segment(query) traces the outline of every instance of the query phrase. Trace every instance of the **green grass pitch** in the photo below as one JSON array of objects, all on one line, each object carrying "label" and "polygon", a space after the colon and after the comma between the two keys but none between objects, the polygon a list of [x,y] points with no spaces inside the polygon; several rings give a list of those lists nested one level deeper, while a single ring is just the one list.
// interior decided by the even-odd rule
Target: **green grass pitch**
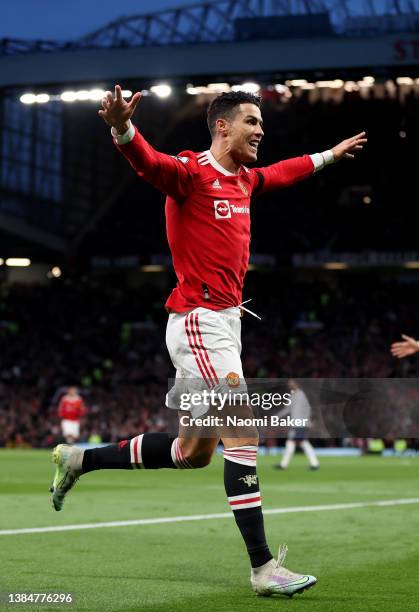
[{"label": "green grass pitch", "polygon": [[[419,610],[419,506],[414,504],[266,515],[265,521],[269,544],[274,554],[282,541],[289,545],[287,564],[290,569],[315,574],[319,583],[312,589],[291,599],[283,597],[257,598],[250,588],[248,559],[233,518],[44,533],[0,535],[0,592],[74,592],[76,600],[74,606],[7,606],[3,601],[0,610],[16,608],[55,610],[194,612],[201,610],[231,612],[284,610],[291,611],[407,611]],[[53,470],[49,452],[1,450],[0,455],[0,530],[175,516],[229,512],[223,488],[221,456],[217,456],[207,469],[191,471],[104,471],[85,475],[69,495],[62,512],[56,514],[50,506],[48,490]],[[286,473],[272,469],[278,457],[261,457],[258,462],[264,509],[413,498],[419,497],[418,476],[419,458],[323,458],[319,472],[309,472],[303,457],[297,456]]]}]

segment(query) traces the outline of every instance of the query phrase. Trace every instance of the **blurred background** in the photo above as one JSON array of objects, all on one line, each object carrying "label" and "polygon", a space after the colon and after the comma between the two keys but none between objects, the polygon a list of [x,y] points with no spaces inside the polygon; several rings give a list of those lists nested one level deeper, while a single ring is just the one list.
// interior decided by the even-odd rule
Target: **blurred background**
[{"label": "blurred background", "polygon": [[[17,21],[3,23],[0,55],[0,447],[50,447],[62,438],[57,402],[68,387],[76,384],[87,406],[80,433],[80,441],[117,441],[145,431],[165,431],[167,415],[163,400],[173,371],[164,343],[166,316],[163,304],[175,283],[166,238],[162,195],[137,178],[112,143],[108,128],[96,115],[103,92],[120,82],[127,100],[137,90],[144,92],[134,123],[157,149],[174,155],[185,149],[203,151],[210,145],[205,119],[207,105],[218,92],[241,88],[261,94],[266,132],[259,155],[260,166],[300,154],[321,151],[365,129],[370,143],[358,159],[330,167],[298,186],[256,199],[252,205],[252,255],[244,295],[263,319],[243,318],[244,373],[246,377],[365,378],[417,377],[418,360],[396,361],[388,348],[402,334],[419,335],[418,157],[419,117],[419,13],[416,1],[224,0],[197,4],[122,2],[110,11],[91,1],[84,18],[77,2],[72,13],[59,15],[49,2],[41,3],[35,16],[25,1]],[[324,446],[360,445],[356,438],[321,440]],[[417,448],[419,420],[412,420],[409,446]],[[404,408],[391,400],[381,410],[391,413]],[[392,447],[395,435],[390,430],[384,444]],[[419,391],[411,390],[414,406],[419,401]],[[131,11],[122,18],[117,11]]]}]

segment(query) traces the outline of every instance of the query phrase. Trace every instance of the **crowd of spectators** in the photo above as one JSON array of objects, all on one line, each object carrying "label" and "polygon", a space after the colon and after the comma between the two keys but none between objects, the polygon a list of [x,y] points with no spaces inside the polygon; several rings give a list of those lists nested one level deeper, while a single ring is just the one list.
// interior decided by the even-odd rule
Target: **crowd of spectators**
[{"label": "crowd of spectators", "polygon": [[[175,375],[165,345],[165,323],[167,315],[162,307],[170,289],[154,283],[132,287],[118,281],[102,281],[86,278],[55,281],[49,285],[1,285],[0,293],[0,446],[52,446],[61,437],[56,402],[51,401],[62,386],[77,385],[81,390],[89,409],[82,423],[81,439],[87,440],[92,436],[107,441],[117,441],[145,431],[162,431],[166,430],[167,410],[164,404],[169,378]],[[419,363],[415,358],[398,361],[391,356],[388,346],[404,332],[413,335],[419,332],[419,312],[417,308],[417,285],[390,280],[381,280],[370,274],[333,276],[333,282],[293,280],[290,274],[252,272],[248,277],[246,297],[253,297],[252,308],[263,317],[261,322],[246,314],[243,320],[243,364],[246,378],[385,378],[416,377]],[[411,429],[413,437],[419,437],[419,421],[412,421],[409,410],[418,403],[418,395],[413,388],[410,405],[394,396],[382,409],[389,415],[396,413]],[[387,433],[397,436],[391,425],[387,425]]]}]

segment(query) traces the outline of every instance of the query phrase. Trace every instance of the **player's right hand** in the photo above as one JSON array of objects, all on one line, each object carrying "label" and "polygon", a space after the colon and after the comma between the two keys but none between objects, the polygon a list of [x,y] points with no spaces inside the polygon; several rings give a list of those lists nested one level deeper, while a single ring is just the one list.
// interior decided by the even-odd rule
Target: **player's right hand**
[{"label": "player's right hand", "polygon": [[414,339],[413,338],[403,334],[402,337],[405,340],[402,342],[396,342],[391,345],[391,351],[392,355],[400,359],[401,358],[412,355],[419,351],[419,342]]},{"label": "player's right hand", "polygon": [[105,96],[102,100],[102,109],[98,111],[98,113],[108,125],[114,128],[119,134],[123,134],[128,129],[130,120],[141,97],[141,92],[136,92],[128,103],[122,96],[122,91],[120,85],[115,85],[114,97],[110,91],[107,91]]}]

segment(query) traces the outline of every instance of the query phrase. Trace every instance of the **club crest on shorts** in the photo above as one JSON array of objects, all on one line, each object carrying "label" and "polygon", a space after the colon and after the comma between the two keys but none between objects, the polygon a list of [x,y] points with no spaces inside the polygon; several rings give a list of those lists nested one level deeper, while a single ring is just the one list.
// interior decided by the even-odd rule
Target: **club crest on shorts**
[{"label": "club crest on shorts", "polygon": [[238,387],[240,384],[240,377],[237,373],[231,372],[227,374],[226,379],[227,383],[229,387],[234,388]]},{"label": "club crest on shorts", "polygon": [[257,475],[255,474],[253,475],[246,475],[243,477],[241,477],[237,480],[241,480],[249,487],[253,485],[257,485]]}]

